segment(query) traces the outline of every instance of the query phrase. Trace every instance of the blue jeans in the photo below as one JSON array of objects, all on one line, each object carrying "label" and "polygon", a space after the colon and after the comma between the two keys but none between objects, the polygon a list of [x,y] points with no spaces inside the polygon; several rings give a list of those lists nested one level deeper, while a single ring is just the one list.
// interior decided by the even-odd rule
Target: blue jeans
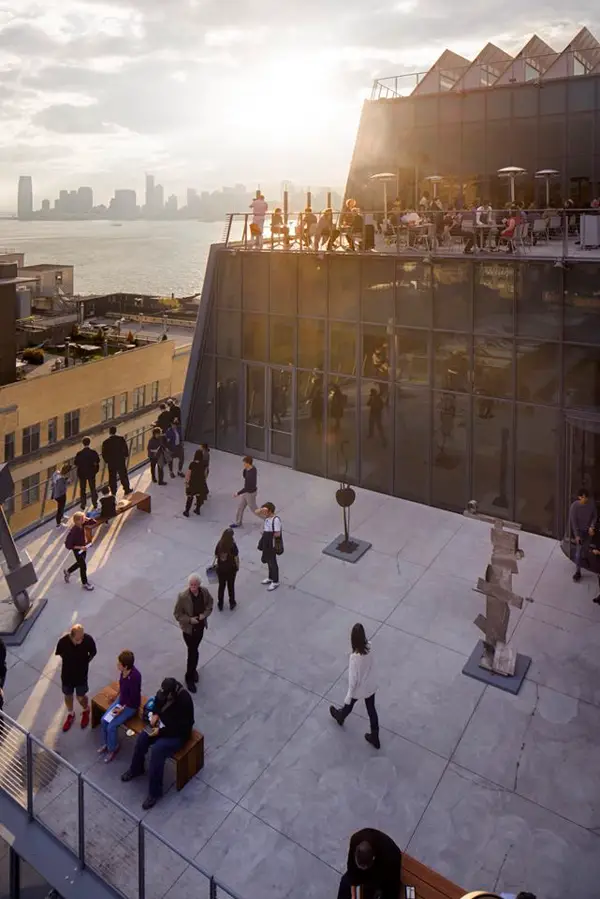
[{"label": "blue jeans", "polygon": [[[137,713],[136,709],[126,707],[115,717],[108,724],[102,716],[101,723],[103,741],[110,752],[115,752],[118,747],[118,728]],[[116,701],[109,707],[108,712],[120,703]]]},{"label": "blue jeans", "polygon": [[163,791],[163,779],[164,767],[166,760],[177,752],[184,745],[184,740],[176,737],[167,738],[163,737],[152,738],[146,731],[142,731],[136,740],[130,771],[133,776],[138,776],[144,773],[144,760],[148,750],[152,747],[150,756],[149,773],[149,796],[155,799],[161,798]]}]

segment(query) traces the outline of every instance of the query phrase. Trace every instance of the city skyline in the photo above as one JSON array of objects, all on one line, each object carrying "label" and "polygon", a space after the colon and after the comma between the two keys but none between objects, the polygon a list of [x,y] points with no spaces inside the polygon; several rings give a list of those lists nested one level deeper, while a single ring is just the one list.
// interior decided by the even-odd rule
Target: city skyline
[{"label": "city skyline", "polygon": [[212,0],[173,0],[172,5],[149,0],[47,0],[41,8],[36,0],[6,0],[0,12],[0,64],[3,70],[0,97],[0,209],[15,208],[15,182],[22,173],[36,175],[38,199],[54,197],[67,180],[90,187],[106,203],[112,187],[137,183],[148,169],[165,188],[165,195],[183,195],[189,184],[211,189],[239,181],[252,185],[262,180],[277,184],[287,177],[300,184],[342,184],[347,173],[363,99],[368,98],[373,78],[426,70],[447,45],[470,58],[489,39],[509,52],[522,46],[525,38],[540,29],[557,46],[574,34],[580,21],[600,32],[600,13],[589,0],[580,0],[566,9],[555,2],[520,4],[513,0],[498,8],[485,4],[474,14],[465,3],[456,10],[438,0],[384,0],[374,7],[355,0],[282,4],[276,0],[266,0],[258,9],[239,3],[233,22],[228,6]]}]

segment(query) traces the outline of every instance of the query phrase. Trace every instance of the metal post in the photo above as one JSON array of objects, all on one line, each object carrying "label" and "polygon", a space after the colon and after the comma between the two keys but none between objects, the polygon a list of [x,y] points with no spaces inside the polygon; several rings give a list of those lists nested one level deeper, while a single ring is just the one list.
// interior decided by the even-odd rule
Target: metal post
[{"label": "metal post", "polygon": [[144,828],[141,820],[138,824],[138,899],[145,899],[145,837]]},{"label": "metal post", "polygon": [[332,206],[332,193],[331,191],[327,191],[326,200],[326,208],[331,208]]},{"label": "metal post", "polygon": [[10,899],[20,899],[21,895],[20,870],[20,857],[11,845],[9,852],[9,895]]},{"label": "metal post", "polygon": [[233,214],[230,214],[228,217],[227,227],[225,239],[225,245],[228,246],[229,242],[232,225],[233,219]]},{"label": "metal post", "polygon": [[568,228],[569,218],[568,211],[565,210],[563,213],[563,258],[566,259],[569,253],[568,240]]},{"label": "metal post", "polygon": [[211,876],[209,883],[209,899],[217,899],[217,887],[216,882],[214,876]]},{"label": "metal post", "polygon": [[78,773],[78,854],[81,867],[85,867],[85,841],[84,818],[84,782],[81,773]]},{"label": "metal post", "polygon": [[27,801],[27,808],[29,819],[33,820],[34,816],[33,799],[33,782],[34,778],[33,773],[33,756],[31,734],[27,732],[26,737],[26,779]]}]

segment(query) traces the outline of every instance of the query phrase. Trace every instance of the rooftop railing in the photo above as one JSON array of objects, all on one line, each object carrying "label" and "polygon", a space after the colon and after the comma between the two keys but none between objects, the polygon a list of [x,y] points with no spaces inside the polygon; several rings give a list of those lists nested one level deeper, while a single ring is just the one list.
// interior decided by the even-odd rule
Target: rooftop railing
[{"label": "rooftop railing", "polygon": [[[233,213],[228,216],[223,241],[227,247],[246,250],[276,251],[306,253],[343,252],[372,252],[445,257],[466,253],[480,255],[551,259],[561,266],[568,259],[600,259],[600,209],[531,209],[513,216],[507,208],[491,210],[482,215],[472,210],[464,210],[459,213],[430,210],[419,214],[391,210],[363,213],[353,217],[347,212],[335,212],[327,217],[306,213],[270,213],[257,222],[252,213]],[[513,230],[510,226],[511,217],[517,221]]]},{"label": "rooftop railing", "polygon": [[186,895],[216,899],[222,893],[231,899],[241,899],[238,895],[109,795],[81,772],[6,714],[0,711],[0,789],[28,814],[29,818],[48,831],[77,858],[80,866],[90,869],[126,899],[146,899],[147,894],[157,897],[166,895],[177,880],[185,878]]}]

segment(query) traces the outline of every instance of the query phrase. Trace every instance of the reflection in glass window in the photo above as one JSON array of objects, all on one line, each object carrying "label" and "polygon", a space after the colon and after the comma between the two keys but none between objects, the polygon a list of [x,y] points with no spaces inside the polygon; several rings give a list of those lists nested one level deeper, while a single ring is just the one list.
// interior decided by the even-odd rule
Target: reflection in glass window
[{"label": "reflection in glass window", "polygon": [[270,318],[270,349],[269,354],[271,362],[283,365],[295,365],[295,320],[292,318],[272,315]]},{"label": "reflection in glass window", "polygon": [[297,285],[298,281],[297,268],[297,255],[272,253],[269,255],[270,265],[270,311],[275,313],[295,315],[297,311]]},{"label": "reflection in glass window", "polygon": [[593,343],[600,344],[600,265],[594,264],[578,264],[565,272],[565,340],[584,343]]},{"label": "reflection in glass window", "polygon": [[514,330],[514,293],[515,267],[508,263],[484,263],[475,266],[475,293],[474,322],[476,331],[491,334],[512,334]]},{"label": "reflection in glass window", "polygon": [[242,258],[240,254],[236,252],[220,252],[219,257],[220,261],[218,273],[217,288],[217,300],[219,308],[234,309],[241,309],[241,284]]},{"label": "reflection in glass window", "polygon": [[459,511],[464,510],[469,499],[468,492],[468,459],[470,407],[470,398],[447,392],[434,392],[433,397],[433,434],[432,449],[433,461],[432,484],[432,501],[434,505]]},{"label": "reflection in glass window", "polygon": [[267,361],[267,316],[263,315],[243,314],[243,358],[248,360]]},{"label": "reflection in glass window", "polygon": [[339,255],[335,254],[329,256],[329,316],[333,318],[354,321],[358,320],[361,270],[360,272],[361,259],[354,254],[346,255]]},{"label": "reflection in glass window", "polygon": [[567,406],[600,410],[600,348],[582,347],[564,345],[564,388],[565,392],[564,401]]},{"label": "reflection in glass window", "polygon": [[394,308],[395,280],[395,260],[364,257],[362,261],[362,279],[361,283],[362,301],[362,321],[386,324],[393,324]]},{"label": "reflection in glass window", "polygon": [[269,254],[253,253],[246,253],[241,256],[243,260],[242,271],[242,307],[244,311],[257,312],[266,312],[268,308],[269,296],[269,265],[270,259]]},{"label": "reflection in glass window", "polygon": [[559,416],[557,411],[549,408],[517,404],[515,494],[516,498],[515,519],[526,529],[550,536],[555,533],[555,525],[558,505],[556,492],[557,482],[557,463],[559,459]]},{"label": "reflection in glass window", "polygon": [[486,400],[483,406],[480,401],[476,401],[473,418],[473,446],[472,450],[473,480],[472,494],[481,512],[513,520],[513,404],[496,400]]},{"label": "reflection in glass window", "polygon": [[429,472],[431,417],[431,401],[432,395],[429,390],[410,387],[398,386],[396,388],[395,425],[394,490],[395,495],[411,500],[422,502],[429,502]]},{"label": "reflection in glass window", "polygon": [[223,356],[227,356],[235,358],[239,358],[241,354],[241,313],[232,311],[218,310],[217,315],[217,354]]},{"label": "reflection in glass window", "polygon": [[513,340],[475,338],[474,347],[474,392],[490,396],[511,398],[513,394]]},{"label": "reflection in glass window", "polygon": [[530,341],[518,341],[517,346],[517,397],[520,401],[547,404],[556,404],[559,400],[560,352],[559,344]]},{"label": "reflection in glass window", "polygon": [[204,354],[201,358],[201,364],[199,383],[199,389],[193,393],[195,405],[189,417],[189,424],[192,429],[189,439],[196,443],[206,442],[211,446],[215,446],[215,358]]},{"label": "reflection in glass window", "polygon": [[430,377],[429,372],[429,356],[430,334],[427,330],[407,329],[397,328],[395,334],[396,380],[409,383],[425,385],[429,384]]},{"label": "reflection in glass window", "polygon": [[361,368],[363,377],[386,380],[390,378],[391,371],[390,358],[390,346],[388,334],[388,330],[383,326],[365,324],[362,328],[362,339]]},{"label": "reflection in glass window", "polygon": [[369,381],[364,378],[361,382],[361,411],[360,424],[361,468],[361,486],[386,493],[391,493],[393,469],[392,461],[393,447],[393,406],[389,384],[382,382]]},{"label": "reflection in glass window", "polygon": [[216,403],[217,421],[217,448],[238,453],[241,449],[241,442],[238,430],[240,395],[240,367],[237,361],[225,359],[217,359]]},{"label": "reflection in glass window", "polygon": [[558,339],[560,335],[562,311],[562,270],[554,268],[554,264],[541,264],[529,262],[518,266],[517,297],[517,333],[524,336],[541,338]]},{"label": "reflection in glass window", "polygon": [[453,330],[471,330],[471,304],[472,286],[471,275],[472,267],[466,262],[445,262],[434,266],[434,328]]},{"label": "reflection in glass window", "polygon": [[[433,268],[420,262],[398,262],[396,270],[396,323],[400,325],[423,327],[431,327],[432,287],[431,273]],[[453,327],[459,328],[458,324]]]},{"label": "reflection in glass window", "polygon": [[321,319],[307,319],[299,318],[298,323],[298,365],[303,368],[323,370],[325,366],[325,321]]},{"label": "reflection in glass window", "polygon": [[356,484],[357,474],[356,418],[356,378],[347,378],[331,377],[329,381],[327,399],[327,477],[339,480],[346,478]]},{"label": "reflection in glass window", "polygon": [[298,259],[298,293],[299,315],[325,316],[327,312],[327,287],[328,281],[326,260],[310,254],[302,254]]},{"label": "reflection in glass window", "polygon": [[266,369],[262,366],[255,366],[246,366],[245,429],[245,444],[248,450],[259,452],[265,452],[265,433],[266,411],[265,381]]},{"label": "reflection in glass window", "polygon": [[434,382],[436,387],[454,391],[469,392],[471,388],[470,338],[465,335],[437,333],[434,336]]},{"label": "reflection in glass window", "polygon": [[330,322],[330,371],[348,374],[356,375],[356,326],[353,324],[349,324],[337,322]]},{"label": "reflection in glass window", "polygon": [[324,451],[324,422],[326,411],[324,376],[317,372],[298,371],[296,378],[297,383],[296,428],[297,468],[302,471],[325,476]]}]

